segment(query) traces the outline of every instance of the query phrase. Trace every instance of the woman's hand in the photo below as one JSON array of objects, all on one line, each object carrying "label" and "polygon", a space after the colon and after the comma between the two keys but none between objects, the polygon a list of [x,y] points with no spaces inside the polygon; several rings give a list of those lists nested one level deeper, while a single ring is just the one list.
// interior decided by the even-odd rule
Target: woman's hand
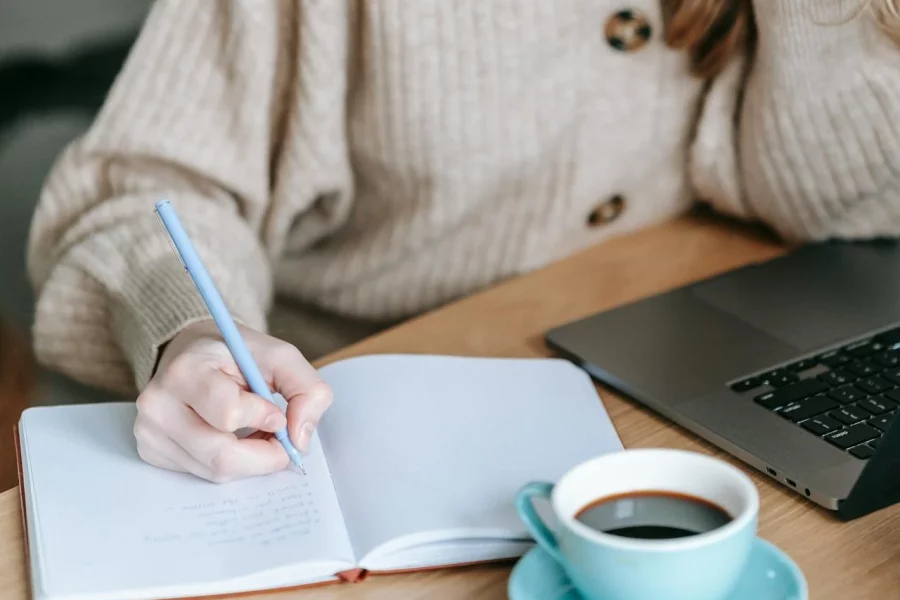
[{"label": "woman's hand", "polygon": [[164,350],[154,377],[137,399],[138,413],[134,428],[138,452],[142,459],[155,466],[175,471],[187,472],[214,482],[221,482],[278,471],[286,467],[290,462],[282,446],[271,435],[239,439],[234,433],[237,429],[249,428],[272,433],[287,425],[291,440],[300,451],[306,450],[315,427],[332,400],[331,390],[297,349],[291,345],[256,331],[242,328],[241,332],[250,351],[273,392],[282,394],[288,404],[286,419],[278,406],[251,392],[213,322],[207,321],[188,326],[174,337]]}]

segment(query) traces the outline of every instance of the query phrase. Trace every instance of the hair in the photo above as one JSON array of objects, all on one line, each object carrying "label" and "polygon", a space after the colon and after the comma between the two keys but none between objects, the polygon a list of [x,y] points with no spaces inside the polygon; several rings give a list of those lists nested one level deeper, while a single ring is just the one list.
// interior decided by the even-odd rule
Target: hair
[{"label": "hair", "polygon": [[870,11],[891,40],[900,46],[900,2],[897,0],[865,0],[861,8]]},{"label": "hair", "polygon": [[[662,0],[663,11],[667,19],[666,42],[670,47],[685,50],[688,54],[692,72],[699,77],[707,78],[720,72],[732,57],[741,51],[750,49],[756,40],[756,31],[752,0]],[[900,0],[859,0],[858,10],[850,18],[855,18],[864,13],[875,19],[891,40],[900,45]],[[792,3],[799,0],[777,0]]]}]

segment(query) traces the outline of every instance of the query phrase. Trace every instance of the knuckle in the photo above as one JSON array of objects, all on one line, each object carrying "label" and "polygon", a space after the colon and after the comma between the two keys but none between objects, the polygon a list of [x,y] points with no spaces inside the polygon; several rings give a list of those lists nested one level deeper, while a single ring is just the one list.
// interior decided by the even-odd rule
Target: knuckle
[{"label": "knuckle", "polygon": [[208,376],[198,378],[196,383],[197,387],[197,393],[204,398],[217,399],[221,394],[221,390],[222,388],[220,380],[218,378],[207,375]]},{"label": "knuckle", "polygon": [[237,386],[232,383],[227,386],[222,386],[215,390],[210,398],[218,413],[218,417],[220,427],[227,431],[233,431],[242,426],[242,413]]},{"label": "knuckle", "polygon": [[278,342],[273,348],[270,355],[271,359],[276,364],[290,365],[305,360],[304,356],[299,349],[295,346],[286,342]]},{"label": "knuckle", "polygon": [[218,484],[223,484],[230,483],[233,479],[233,477],[226,475],[216,474],[212,473],[208,478],[210,482]]},{"label": "knuckle", "polygon": [[136,398],[136,407],[138,412],[139,418],[136,422],[136,427],[139,423],[141,417],[152,422],[159,422],[162,410],[162,406],[165,396],[157,390],[155,386],[149,386]]},{"label": "knuckle", "polygon": [[201,397],[209,408],[210,420],[212,425],[227,431],[232,431],[240,427],[241,415],[241,408],[239,404],[239,397],[237,384],[227,379],[216,377],[209,377],[199,382],[200,387],[199,392]]},{"label": "knuckle", "polygon": [[149,462],[148,457],[150,452],[148,446],[141,439],[136,436],[137,440],[136,448],[139,456],[143,461]]},{"label": "knuckle", "polygon": [[154,449],[152,444],[146,440],[141,438],[137,438],[136,450],[140,459],[149,464],[156,466],[158,466],[158,462],[157,453]]},{"label": "knuckle", "polygon": [[135,421],[133,432],[134,436],[138,443],[139,450],[141,446],[145,446],[150,438],[149,433],[149,428],[145,420],[139,417]]},{"label": "knuckle", "polygon": [[174,358],[167,367],[163,375],[164,379],[169,380],[181,380],[189,376],[194,369],[192,362],[189,355],[182,354]]},{"label": "knuckle", "polygon": [[234,455],[228,446],[223,446],[216,451],[210,459],[209,464],[210,474],[213,481],[221,483],[229,481],[233,475],[234,469]]},{"label": "knuckle", "polygon": [[154,402],[154,396],[156,395],[152,387],[148,386],[145,390],[140,393],[136,399],[135,403],[139,415],[146,415],[147,411],[150,410]]},{"label": "knuckle", "polygon": [[220,416],[223,429],[230,431],[234,431],[238,429],[243,425],[241,424],[242,416],[241,411],[236,402],[232,401],[230,402],[223,402],[220,409]]}]

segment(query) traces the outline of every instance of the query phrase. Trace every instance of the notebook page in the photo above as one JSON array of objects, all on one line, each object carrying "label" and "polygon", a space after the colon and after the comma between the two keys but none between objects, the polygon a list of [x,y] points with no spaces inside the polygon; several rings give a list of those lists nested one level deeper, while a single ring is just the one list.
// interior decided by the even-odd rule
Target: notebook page
[{"label": "notebook page", "polygon": [[311,562],[321,563],[325,575],[353,564],[352,549],[317,436],[306,459],[307,476],[287,471],[218,486],[190,475],[170,472],[147,465],[137,456],[132,430],[136,412],[132,403],[30,408],[22,417],[21,434],[36,529],[34,557],[38,560],[39,585],[46,594],[129,597],[142,590],[183,588],[196,590],[198,584],[243,579],[260,572]]},{"label": "notebook page", "polygon": [[568,362],[554,359],[518,359],[383,355],[355,358],[328,365],[319,372],[332,385],[336,399],[318,427],[356,554],[362,559],[379,546],[405,536],[415,536],[421,544],[455,538],[529,538],[515,512],[513,498],[521,486],[532,480],[554,481],[576,464],[594,456],[623,448],[589,377]]}]

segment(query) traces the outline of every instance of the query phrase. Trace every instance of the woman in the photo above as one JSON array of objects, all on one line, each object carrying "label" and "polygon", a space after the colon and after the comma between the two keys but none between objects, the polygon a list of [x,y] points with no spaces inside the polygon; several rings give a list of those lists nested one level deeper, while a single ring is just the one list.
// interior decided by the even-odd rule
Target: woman
[{"label": "woman", "polygon": [[[180,272],[151,209],[160,198],[172,199],[248,338],[249,345],[275,389],[289,401],[287,421],[294,443],[304,449],[332,398],[304,357],[341,345],[379,327],[553,261],[589,244],[678,216],[698,197],[730,216],[764,221],[786,238],[863,237],[900,232],[900,52],[894,42],[900,29],[895,0],[856,5],[841,0],[569,0],[381,0],[372,3],[341,0],[183,2],[160,0],[91,130],[64,152],[51,174],[35,215],[29,253],[30,270],[38,293],[35,339],[41,361],[93,385],[140,391],[135,429],[140,455],[151,464],[220,482],[284,468],[287,457],[272,439],[237,440],[231,432],[244,426],[270,432],[286,424],[283,414],[247,391],[189,279]],[[280,298],[267,329],[293,342],[282,342],[264,333],[274,291]]]}]

